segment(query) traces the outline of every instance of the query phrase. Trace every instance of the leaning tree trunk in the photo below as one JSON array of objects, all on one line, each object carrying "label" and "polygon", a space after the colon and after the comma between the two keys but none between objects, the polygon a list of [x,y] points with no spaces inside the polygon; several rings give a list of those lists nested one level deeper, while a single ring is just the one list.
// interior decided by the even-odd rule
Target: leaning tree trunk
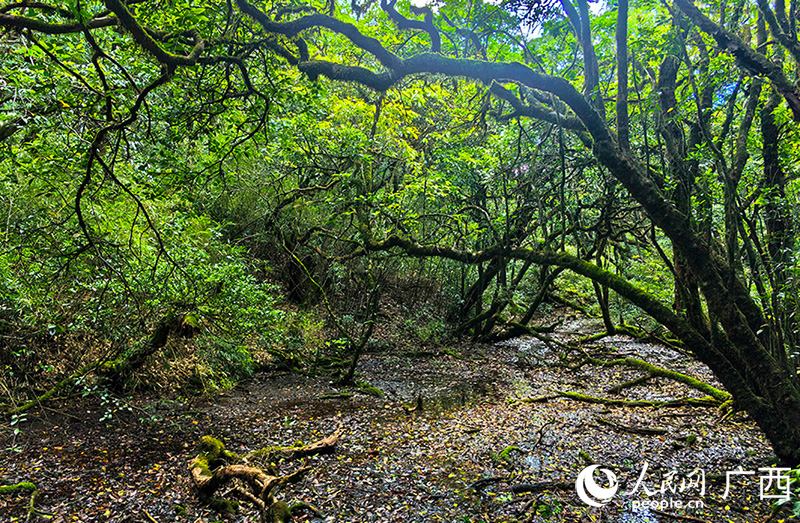
[{"label": "leaning tree trunk", "polygon": [[708,244],[694,232],[687,218],[667,202],[643,166],[620,149],[602,121],[586,117],[595,138],[594,154],[623,184],[649,215],[655,224],[671,239],[674,249],[684,257],[687,266],[699,283],[710,314],[719,321],[723,331],[700,347],[687,342],[699,359],[708,365],[737,401],[753,417],[770,440],[776,453],[781,460],[794,466],[800,463],[800,390],[797,379],[792,370],[773,355],[769,348],[769,333],[762,327],[767,324],[761,311],[749,295],[747,288],[734,274],[732,267],[718,257]]}]

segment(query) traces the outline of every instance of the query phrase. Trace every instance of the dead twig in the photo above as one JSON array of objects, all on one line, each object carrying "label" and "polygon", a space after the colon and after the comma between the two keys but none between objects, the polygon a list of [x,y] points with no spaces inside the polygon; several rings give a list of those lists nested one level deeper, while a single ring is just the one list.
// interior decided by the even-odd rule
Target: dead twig
[{"label": "dead twig", "polygon": [[467,486],[467,489],[472,489],[479,490],[491,484],[507,481],[510,478],[506,477],[490,477],[488,478],[483,478],[475,481]]},{"label": "dead twig", "polygon": [[646,428],[648,427],[638,427],[630,426],[618,423],[602,417],[595,418],[597,422],[611,427],[617,430],[634,434],[645,435],[662,435],[667,433],[667,429],[658,427]]},{"label": "dead twig", "polygon": [[574,482],[546,481],[541,482],[515,485],[510,488],[515,494],[532,493],[536,493],[555,490],[564,491],[574,491],[575,487]]}]

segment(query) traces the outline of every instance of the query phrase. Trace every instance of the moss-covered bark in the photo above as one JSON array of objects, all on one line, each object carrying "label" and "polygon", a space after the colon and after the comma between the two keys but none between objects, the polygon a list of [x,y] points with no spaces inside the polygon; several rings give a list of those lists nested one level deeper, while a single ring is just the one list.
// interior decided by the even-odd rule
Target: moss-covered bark
[{"label": "moss-covered bark", "polygon": [[38,490],[35,484],[31,482],[21,482],[16,484],[10,485],[0,485],[0,494],[13,494],[22,491],[32,492]]},{"label": "moss-covered bark", "polygon": [[233,482],[233,489],[228,489],[257,507],[263,521],[267,523],[286,523],[292,520],[292,512],[286,503],[274,497],[275,488],[281,485],[299,481],[312,468],[304,466],[289,474],[279,475],[278,469],[280,462],[299,459],[313,455],[330,453],[334,450],[342,431],[341,425],[333,434],[312,444],[287,447],[266,447],[242,456],[226,450],[222,441],[211,436],[204,436],[199,443],[198,455],[189,462],[189,470],[201,501],[211,508],[223,514],[235,513],[239,502],[215,495],[225,486]]},{"label": "moss-covered bark", "polygon": [[33,515],[37,513],[35,506],[36,499],[39,492],[37,486],[31,482],[20,482],[20,483],[9,485],[0,485],[0,495],[7,494],[11,495],[20,493],[21,492],[30,492],[30,499],[28,505],[27,516],[25,522],[29,521]]},{"label": "moss-covered bark", "polygon": [[63,390],[74,384],[77,379],[95,370],[100,363],[94,362],[81,367],[78,371],[63,379],[56,384],[47,391],[34,399],[16,407],[8,410],[8,414],[12,415],[16,414],[20,414],[29,410],[34,407],[43,403],[50,399]]},{"label": "moss-covered bark", "polygon": [[714,398],[709,396],[700,398],[685,398],[677,400],[665,401],[625,400],[604,398],[587,395],[569,391],[554,391],[560,396],[579,401],[612,406],[637,407],[670,408],[689,406],[719,406],[720,402]]}]

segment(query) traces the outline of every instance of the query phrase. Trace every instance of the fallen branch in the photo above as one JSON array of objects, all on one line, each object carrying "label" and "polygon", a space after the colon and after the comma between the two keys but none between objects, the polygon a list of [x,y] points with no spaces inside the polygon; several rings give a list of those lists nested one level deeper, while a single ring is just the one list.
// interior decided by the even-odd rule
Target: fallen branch
[{"label": "fallen branch", "polygon": [[573,392],[556,390],[555,392],[560,396],[583,402],[613,406],[636,407],[671,408],[690,406],[717,406],[721,403],[714,398],[708,396],[701,398],[685,398],[677,400],[663,401],[627,400],[601,398]]},{"label": "fallen branch", "polygon": [[510,326],[515,329],[521,334],[529,335],[546,344],[551,344],[561,348],[567,348],[569,345],[539,332],[549,332],[546,330],[541,330],[523,325],[512,321],[504,323],[505,325]]},{"label": "fallen branch", "polygon": [[341,393],[331,393],[322,395],[318,399],[322,400],[341,399],[350,399],[355,395],[352,393],[343,392]]},{"label": "fallen branch", "polygon": [[667,433],[667,429],[656,427],[651,428],[630,426],[621,424],[602,417],[596,417],[597,422],[609,426],[620,431],[636,434],[645,435],[662,435]]},{"label": "fallen branch", "polygon": [[93,362],[82,367],[74,373],[58,382],[46,392],[35,398],[17,407],[7,410],[8,415],[15,415],[23,413],[55,396],[57,393],[71,385],[80,378],[92,371],[102,364],[99,362]]},{"label": "fallen branch", "polygon": [[482,489],[491,484],[499,483],[501,482],[508,481],[509,477],[489,477],[477,480],[467,486],[467,490],[472,489],[478,490]]},{"label": "fallen branch", "polygon": [[35,508],[35,501],[39,492],[35,484],[31,482],[22,482],[11,485],[0,485],[0,495],[5,494],[15,494],[24,491],[30,492],[30,500],[29,500],[27,513],[25,521],[28,522],[37,511]]},{"label": "fallen branch", "polygon": [[20,491],[27,491],[32,492],[38,490],[35,484],[31,482],[21,482],[16,484],[10,485],[0,485],[0,494],[12,494],[16,493]]},{"label": "fallen branch", "polygon": [[515,494],[534,493],[557,490],[564,491],[574,491],[576,485],[572,482],[544,481],[530,484],[522,484],[514,485],[510,488]]},{"label": "fallen branch", "polygon": [[523,398],[519,399],[520,402],[527,403],[541,403],[546,402],[550,400],[558,398],[560,396],[557,394],[551,394],[549,395],[545,395],[529,398]]},{"label": "fallen branch", "polygon": [[701,381],[688,375],[662,368],[636,358],[624,358],[607,361],[586,356],[588,362],[597,365],[605,367],[618,366],[625,366],[645,371],[650,375],[656,377],[664,377],[684,384],[694,389],[704,393],[722,403],[727,401],[732,398],[729,393]]},{"label": "fallen branch", "polygon": [[561,343],[549,337],[538,338],[538,335],[553,333],[557,326],[562,322],[557,322],[548,326],[531,326],[513,321],[506,321],[499,326],[507,329],[490,338],[491,341],[496,342],[505,341],[509,339],[523,335],[528,335],[536,337],[546,343],[552,342]]},{"label": "fallen branch", "polygon": [[572,345],[581,345],[593,342],[598,341],[603,338],[610,336],[610,334],[606,331],[602,332],[585,336],[571,342]]},{"label": "fallen branch", "polygon": [[609,388],[606,392],[610,394],[619,394],[623,390],[630,388],[632,388],[645,383],[652,379],[655,376],[648,374],[619,384]]}]

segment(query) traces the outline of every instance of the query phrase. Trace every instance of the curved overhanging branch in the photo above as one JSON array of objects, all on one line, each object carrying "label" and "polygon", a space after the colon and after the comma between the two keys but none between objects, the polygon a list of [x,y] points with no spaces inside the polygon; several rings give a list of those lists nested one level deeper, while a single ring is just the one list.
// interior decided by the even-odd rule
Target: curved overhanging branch
[{"label": "curved overhanging branch", "polygon": [[386,91],[397,82],[400,78],[388,72],[376,73],[367,68],[356,66],[348,66],[333,62],[322,60],[313,60],[298,63],[298,69],[305,74],[312,80],[317,80],[319,76],[324,76],[330,79],[334,80],[358,83],[380,92]]},{"label": "curved overhanging branch", "polygon": [[526,105],[508,89],[498,83],[495,82],[490,85],[490,91],[499,98],[509,103],[514,111],[507,115],[502,115],[497,119],[502,120],[519,117],[529,117],[563,126],[566,129],[581,132],[585,132],[586,130],[582,122],[573,116],[561,115],[534,100],[530,103]]},{"label": "curved overhanging branch", "polygon": [[19,30],[26,29],[51,35],[77,33],[83,32],[85,28],[92,29],[115,26],[119,23],[117,17],[111,16],[104,16],[92,18],[88,20],[83,24],[79,22],[61,23],[51,23],[35,18],[5,14],[0,14],[0,27]]},{"label": "curved overhanging branch", "polygon": [[188,55],[176,55],[165,51],[139,23],[124,4],[119,0],[105,0],[106,6],[118,16],[120,24],[128,30],[135,41],[143,48],[149,52],[160,62],[170,67],[185,66],[194,65],[197,61],[204,50],[206,44],[197,31],[191,31],[191,35],[194,41],[194,46]]},{"label": "curved overhanging branch", "polygon": [[385,67],[392,69],[396,68],[403,62],[398,56],[384,48],[379,40],[365,35],[359,31],[355,25],[339,20],[331,16],[315,13],[287,22],[277,22],[273,20],[265,13],[246,0],[236,0],[237,5],[241,11],[253,19],[269,33],[282,35],[290,38],[296,36],[301,32],[307,29],[319,27],[328,29],[344,36],[361,49],[370,53]]},{"label": "curved overhanging branch", "polygon": [[533,262],[538,265],[557,266],[571,271],[610,288],[641,309],[684,341],[697,357],[719,373],[719,377],[729,389],[738,391],[737,399],[750,413],[763,408],[765,402],[747,385],[747,381],[742,372],[745,370],[738,361],[732,362],[722,354],[716,346],[702,336],[687,322],[674,313],[672,309],[625,279],[607,270],[568,253],[520,248],[494,247],[479,251],[463,251],[448,247],[422,245],[407,239],[393,236],[379,242],[370,241],[361,248],[365,251],[375,252],[399,249],[413,257],[435,257],[449,259],[467,264],[477,264],[498,258],[514,259]]},{"label": "curved overhanging branch", "polygon": [[435,257],[449,259],[467,264],[476,264],[498,258],[515,259],[529,261],[536,264],[562,267],[608,287],[641,309],[680,338],[698,358],[710,367],[728,390],[734,392],[736,400],[742,407],[758,419],[770,408],[760,393],[751,387],[745,375],[751,369],[734,353],[727,351],[724,355],[718,346],[702,336],[687,322],[674,313],[671,308],[661,302],[653,296],[613,273],[568,253],[520,248],[494,247],[479,251],[463,251],[448,247],[422,245],[400,237],[393,236],[379,242],[369,240],[361,248],[363,252],[387,252],[398,248],[411,257]]},{"label": "curved overhanging branch", "polygon": [[438,30],[433,23],[433,15],[432,11],[429,7],[416,9],[417,11],[425,15],[424,21],[414,20],[401,15],[395,8],[396,0],[381,0],[381,7],[400,30],[419,30],[428,34],[431,41],[431,52],[438,53],[441,49],[441,38]]},{"label": "curved overhanging branch", "polygon": [[709,342],[701,336],[686,322],[675,314],[670,308],[626,280],[600,267],[568,253],[520,248],[494,247],[478,251],[464,251],[448,247],[423,245],[397,236],[392,236],[381,242],[369,242],[363,248],[367,251],[387,251],[397,248],[414,257],[435,257],[449,259],[467,264],[477,264],[501,257],[529,261],[538,265],[550,265],[564,268],[608,286],[642,309],[682,339],[689,345],[700,351],[711,350]]}]

